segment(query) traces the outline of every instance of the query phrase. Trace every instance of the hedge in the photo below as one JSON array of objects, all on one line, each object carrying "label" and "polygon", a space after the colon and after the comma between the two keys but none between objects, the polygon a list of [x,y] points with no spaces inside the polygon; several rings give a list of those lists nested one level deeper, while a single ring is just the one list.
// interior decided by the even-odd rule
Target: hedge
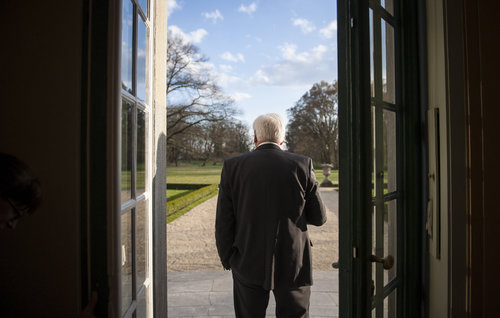
[{"label": "hedge", "polygon": [[205,186],[201,188],[179,198],[173,200],[167,203],[167,217],[179,211],[195,202],[208,196],[212,194],[218,190],[218,184],[213,184],[211,185]]},{"label": "hedge", "polygon": [[181,184],[167,183],[167,189],[182,190],[194,190],[199,189],[203,187],[209,186],[211,184]]}]

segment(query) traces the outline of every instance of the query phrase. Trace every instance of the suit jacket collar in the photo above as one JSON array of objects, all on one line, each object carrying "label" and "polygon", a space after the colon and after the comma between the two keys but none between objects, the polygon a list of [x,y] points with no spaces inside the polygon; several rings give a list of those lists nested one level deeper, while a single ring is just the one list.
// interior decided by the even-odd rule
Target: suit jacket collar
[{"label": "suit jacket collar", "polygon": [[262,150],[269,149],[282,150],[278,145],[271,143],[268,143],[260,145],[254,150]]}]

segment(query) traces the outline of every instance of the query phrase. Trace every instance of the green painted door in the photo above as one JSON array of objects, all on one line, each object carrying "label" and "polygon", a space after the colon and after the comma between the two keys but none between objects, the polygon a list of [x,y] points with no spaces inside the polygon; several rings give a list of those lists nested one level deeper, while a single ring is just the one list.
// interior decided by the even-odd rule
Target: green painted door
[{"label": "green painted door", "polygon": [[400,305],[402,281],[401,269],[402,208],[402,145],[401,81],[397,76],[402,72],[398,69],[399,53],[398,46],[399,26],[398,5],[391,0],[340,1],[338,5],[339,37],[339,108],[340,130],[340,206],[339,223],[340,249],[340,287],[340,317],[397,317],[401,310]]}]

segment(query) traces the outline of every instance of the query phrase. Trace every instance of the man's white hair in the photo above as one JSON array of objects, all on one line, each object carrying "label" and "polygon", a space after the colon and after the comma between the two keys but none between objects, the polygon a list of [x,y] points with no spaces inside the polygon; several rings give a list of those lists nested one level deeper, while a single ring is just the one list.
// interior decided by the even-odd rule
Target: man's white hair
[{"label": "man's white hair", "polygon": [[279,114],[275,113],[271,113],[267,114],[264,114],[256,118],[253,124],[253,128],[255,132],[256,137],[258,142],[274,142],[279,144],[284,141],[285,135],[284,123],[283,118]]}]

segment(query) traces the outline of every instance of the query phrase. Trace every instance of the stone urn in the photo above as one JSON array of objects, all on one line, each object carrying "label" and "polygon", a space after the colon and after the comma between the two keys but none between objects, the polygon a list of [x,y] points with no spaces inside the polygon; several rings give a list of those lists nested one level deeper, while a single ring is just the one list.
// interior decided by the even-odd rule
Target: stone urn
[{"label": "stone urn", "polygon": [[332,187],[334,186],[330,179],[328,178],[331,173],[331,169],[333,168],[333,165],[329,164],[322,164],[321,166],[323,170],[323,175],[324,173],[325,179],[321,182],[320,186],[323,187]]}]

